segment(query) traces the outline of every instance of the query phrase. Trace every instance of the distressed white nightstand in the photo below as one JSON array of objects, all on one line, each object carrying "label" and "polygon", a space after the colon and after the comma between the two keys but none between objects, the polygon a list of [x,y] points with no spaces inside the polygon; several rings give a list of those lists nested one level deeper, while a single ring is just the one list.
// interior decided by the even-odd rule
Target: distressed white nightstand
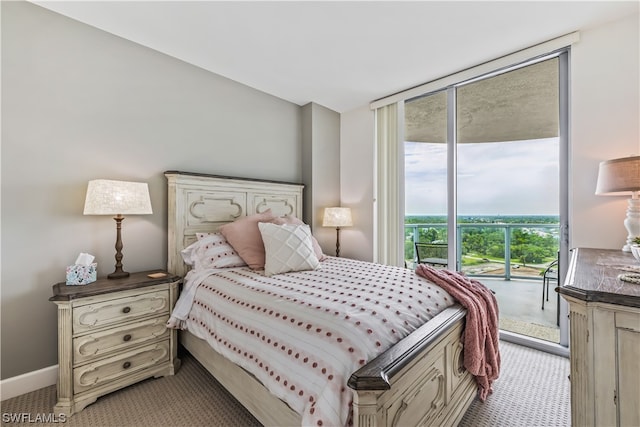
[{"label": "distressed white nightstand", "polygon": [[[180,278],[160,269],[132,274],[124,279],[101,279],[88,285],[68,286],[63,282],[53,286],[53,297],[49,298],[58,306],[58,349],[59,369],[57,387],[57,402],[53,411],[69,416],[80,411],[103,395],[150,377],[173,375],[179,367],[180,361],[177,357],[177,330],[166,328],[166,323],[177,298]],[[154,273],[165,274],[160,277],[148,277]]]}]

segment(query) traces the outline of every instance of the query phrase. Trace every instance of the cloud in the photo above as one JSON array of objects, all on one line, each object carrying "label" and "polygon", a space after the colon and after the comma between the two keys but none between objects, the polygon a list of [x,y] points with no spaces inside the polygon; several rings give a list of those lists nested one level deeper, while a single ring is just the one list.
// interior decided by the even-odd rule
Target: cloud
[{"label": "cloud", "polygon": [[[557,215],[559,210],[559,143],[557,138],[493,143],[479,143],[461,144],[457,145],[458,167],[457,179],[458,211],[459,215]],[[432,214],[446,215],[447,192],[446,187],[446,144],[438,144],[405,142],[405,195],[407,215]]]}]

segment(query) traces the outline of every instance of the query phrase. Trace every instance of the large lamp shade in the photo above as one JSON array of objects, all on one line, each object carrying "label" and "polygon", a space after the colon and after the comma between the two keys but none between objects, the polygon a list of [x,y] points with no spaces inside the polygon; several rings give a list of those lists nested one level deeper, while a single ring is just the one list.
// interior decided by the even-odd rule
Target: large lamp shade
[{"label": "large lamp shade", "polygon": [[125,215],[140,214],[152,214],[152,210],[147,183],[97,179],[89,182],[86,195],[84,210],[84,215],[113,215],[116,222],[117,234],[115,247],[116,251],[115,259],[116,259],[115,271],[107,276],[110,280],[128,277],[129,273],[122,269],[122,251],[123,245],[121,235],[122,222]]},{"label": "large lamp shade", "polygon": [[615,196],[630,195],[631,197],[628,201],[628,207],[624,224],[628,234],[626,242],[622,250],[627,252],[631,251],[631,246],[636,238],[640,236],[640,200],[637,195],[640,191],[640,156],[630,156],[632,157],[621,158],[600,162],[599,167],[596,189],[596,194],[601,195],[611,195]]}]

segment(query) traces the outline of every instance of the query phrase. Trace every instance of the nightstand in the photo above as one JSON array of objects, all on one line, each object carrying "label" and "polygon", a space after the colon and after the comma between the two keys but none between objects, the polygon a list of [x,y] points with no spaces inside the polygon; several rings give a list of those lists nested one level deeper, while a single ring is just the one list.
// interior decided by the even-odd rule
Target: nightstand
[{"label": "nightstand", "polygon": [[[88,285],[68,286],[64,282],[53,285],[53,297],[49,298],[58,306],[58,351],[59,367],[57,387],[57,402],[53,412],[69,416],[80,411],[101,396],[147,378],[173,375],[179,367],[180,361],[177,357],[177,330],[166,328],[166,323],[177,298],[180,277],[161,270],[143,271],[122,279],[100,279]],[[165,274],[160,277],[148,277],[155,273]]]}]

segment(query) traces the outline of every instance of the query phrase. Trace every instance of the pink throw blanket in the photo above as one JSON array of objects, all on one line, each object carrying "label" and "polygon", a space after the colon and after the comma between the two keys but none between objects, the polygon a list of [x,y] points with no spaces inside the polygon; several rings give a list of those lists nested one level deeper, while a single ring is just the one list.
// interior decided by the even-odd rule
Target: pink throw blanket
[{"label": "pink throw blanket", "polygon": [[444,289],[463,306],[467,309],[466,324],[463,334],[464,356],[464,366],[475,378],[478,385],[479,397],[483,402],[492,391],[491,385],[494,380],[498,378],[500,367],[498,309],[497,302],[492,292],[481,283],[453,271],[447,270],[438,270],[421,263],[416,269],[416,273]]}]

